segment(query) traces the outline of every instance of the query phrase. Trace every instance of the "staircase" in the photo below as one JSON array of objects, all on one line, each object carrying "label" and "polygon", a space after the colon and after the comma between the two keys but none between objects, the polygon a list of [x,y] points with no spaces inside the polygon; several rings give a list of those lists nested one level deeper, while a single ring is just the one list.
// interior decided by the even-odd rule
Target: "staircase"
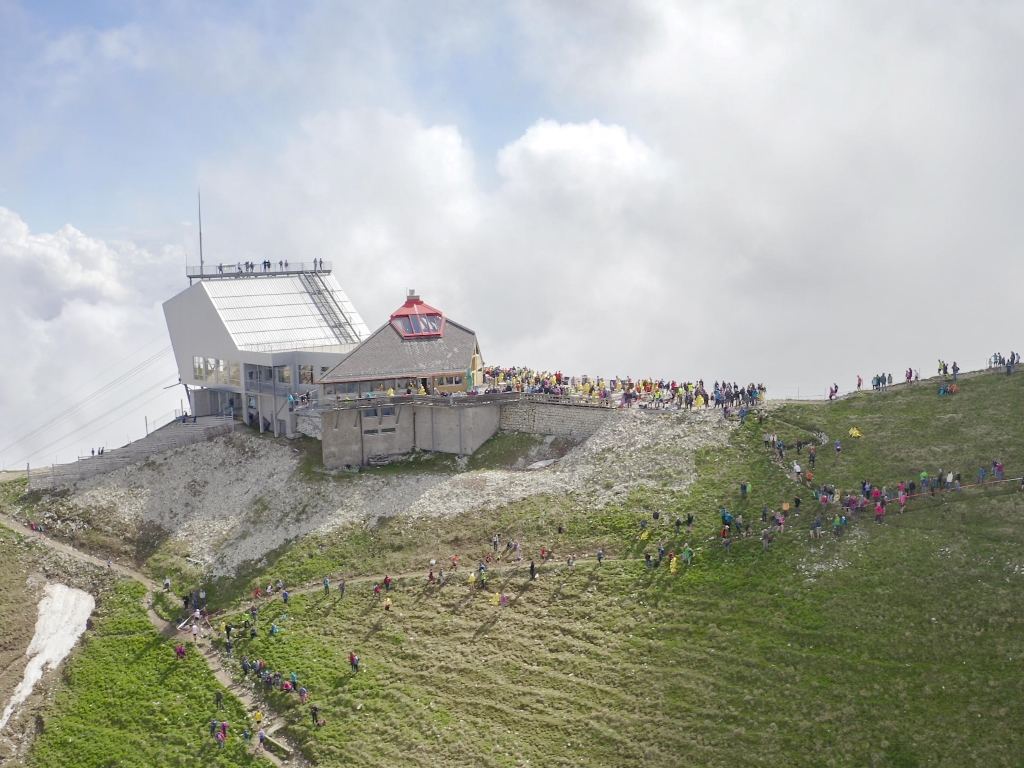
[{"label": "staircase", "polygon": [[358,344],[360,340],[348,317],[347,317],[330,290],[324,282],[321,274],[317,272],[304,272],[299,275],[299,279],[306,288],[325,321],[331,327],[341,344]]},{"label": "staircase", "polygon": [[29,490],[49,489],[65,486],[98,475],[112,472],[123,467],[139,463],[157,454],[206,440],[212,437],[233,431],[234,421],[231,417],[213,416],[200,418],[196,423],[175,421],[153,432],[145,438],[95,456],[81,457],[74,463],[54,465],[48,468],[33,469],[29,471]]}]

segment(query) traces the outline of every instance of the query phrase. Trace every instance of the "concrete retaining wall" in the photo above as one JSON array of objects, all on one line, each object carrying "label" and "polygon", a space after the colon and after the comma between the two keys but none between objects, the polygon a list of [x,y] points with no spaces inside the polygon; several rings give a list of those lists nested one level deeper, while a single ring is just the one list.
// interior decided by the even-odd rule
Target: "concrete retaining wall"
[{"label": "concrete retaining wall", "polygon": [[588,437],[596,432],[615,411],[603,408],[521,402],[506,404],[501,407],[500,429],[504,431],[522,432],[565,437]]},{"label": "concrete retaining wall", "polygon": [[371,456],[405,454],[415,449],[465,455],[471,454],[497,431],[500,418],[500,406],[496,404],[470,407],[436,407],[395,404],[362,411],[350,410],[329,411],[322,414],[322,430],[319,436],[322,441],[324,466],[330,468],[364,464]]}]

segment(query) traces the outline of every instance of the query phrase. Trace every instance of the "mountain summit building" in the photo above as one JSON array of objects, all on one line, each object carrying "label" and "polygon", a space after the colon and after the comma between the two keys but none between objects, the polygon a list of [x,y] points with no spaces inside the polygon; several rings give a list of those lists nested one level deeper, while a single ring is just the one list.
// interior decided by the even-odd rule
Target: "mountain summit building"
[{"label": "mountain summit building", "polygon": [[266,261],[266,266],[186,268],[191,286],[164,303],[163,308],[181,381],[190,389],[190,411],[197,416],[229,413],[262,430],[289,436],[296,434],[295,402],[305,396],[308,403],[318,396],[317,380],[340,363],[370,335],[367,326],[331,272],[331,265],[320,262],[276,266]]}]

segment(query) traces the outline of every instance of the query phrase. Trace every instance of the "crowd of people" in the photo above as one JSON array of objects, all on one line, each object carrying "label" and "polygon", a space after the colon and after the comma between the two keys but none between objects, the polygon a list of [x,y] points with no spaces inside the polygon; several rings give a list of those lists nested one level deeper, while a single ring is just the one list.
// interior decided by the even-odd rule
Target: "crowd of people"
[{"label": "crowd of people", "polygon": [[735,382],[716,381],[711,389],[706,388],[703,379],[695,381],[681,381],[651,378],[641,379],[614,377],[569,376],[559,372],[542,372],[522,367],[491,367],[484,370],[486,393],[520,392],[583,397],[595,399],[618,399],[622,407],[667,408],[686,409],[712,407],[725,408],[740,405],[749,406],[764,400],[765,385],[750,383],[742,387]]}]

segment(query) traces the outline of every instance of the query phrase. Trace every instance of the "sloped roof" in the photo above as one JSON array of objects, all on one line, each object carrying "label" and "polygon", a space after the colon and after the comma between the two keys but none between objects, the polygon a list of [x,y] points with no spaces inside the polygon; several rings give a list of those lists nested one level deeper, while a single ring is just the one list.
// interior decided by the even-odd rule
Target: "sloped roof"
[{"label": "sloped roof", "polygon": [[445,323],[443,335],[423,338],[403,338],[389,321],[374,332],[340,363],[320,379],[317,383],[335,383],[396,378],[410,378],[423,376],[464,374],[471,367],[473,354],[478,350],[475,332],[449,319]]},{"label": "sloped roof", "polygon": [[328,347],[350,347],[369,337],[369,330],[345,293],[332,275],[321,273],[314,278],[322,282],[320,303],[336,307],[333,318],[318,303],[311,290],[299,276],[271,276],[203,281],[199,283],[206,292],[238,349],[267,352]]}]

